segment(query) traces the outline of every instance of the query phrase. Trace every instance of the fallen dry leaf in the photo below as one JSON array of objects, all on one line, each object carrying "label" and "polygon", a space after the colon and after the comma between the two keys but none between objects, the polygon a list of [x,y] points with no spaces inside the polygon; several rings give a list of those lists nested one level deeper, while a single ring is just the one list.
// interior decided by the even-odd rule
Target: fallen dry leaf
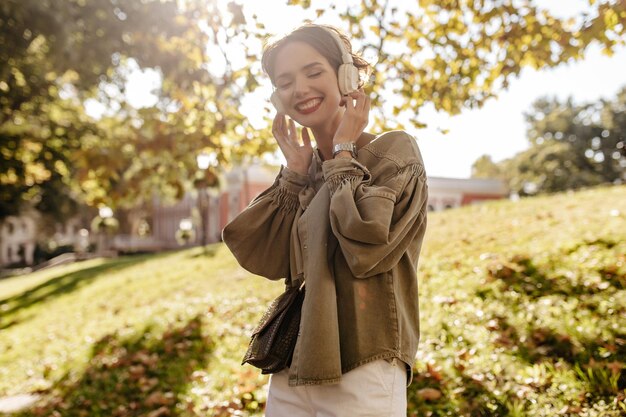
[{"label": "fallen dry leaf", "polygon": [[157,391],[148,396],[148,397],[145,401],[145,406],[151,407],[157,405],[168,405],[172,403],[174,399],[173,394],[169,392],[165,393]]},{"label": "fallen dry leaf", "polygon": [[427,401],[435,401],[441,398],[442,397],[442,393],[438,390],[433,388],[424,388],[417,391],[417,397]]},{"label": "fallen dry leaf", "polygon": [[440,372],[438,372],[429,362],[427,365],[427,370],[430,375],[436,380],[440,383],[443,379],[443,377]]},{"label": "fallen dry leaf", "polygon": [[158,409],[153,411],[146,415],[146,417],[159,417],[166,416],[170,414],[169,409],[166,407],[161,407]]}]

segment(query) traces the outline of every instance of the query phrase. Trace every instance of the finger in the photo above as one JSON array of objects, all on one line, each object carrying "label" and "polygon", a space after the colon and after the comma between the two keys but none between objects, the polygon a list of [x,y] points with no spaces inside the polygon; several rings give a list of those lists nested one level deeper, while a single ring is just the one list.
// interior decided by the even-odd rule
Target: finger
[{"label": "finger", "polygon": [[278,141],[280,136],[281,136],[280,131],[280,120],[276,118],[272,126],[272,134],[277,141]]},{"label": "finger", "polygon": [[273,120],[272,127],[272,133],[273,133],[275,137],[276,135],[280,130],[280,126],[281,118],[282,118],[280,114],[276,114]]},{"label": "finger", "polygon": [[308,128],[304,127],[302,130],[302,134],[303,144],[305,147],[310,148],[311,146],[311,142],[310,135],[309,133]]},{"label": "finger", "polygon": [[280,134],[281,134],[283,139],[289,138],[288,137],[288,131],[287,120],[286,116],[283,115],[281,120],[280,129]]},{"label": "finger", "polygon": [[281,134],[275,134],[275,137],[278,145],[282,153],[285,157],[289,154],[290,149],[288,143],[286,143],[286,141],[285,137]]},{"label": "finger", "polygon": [[277,139],[277,142],[283,156],[287,157],[289,150],[289,149],[285,144],[282,139]]},{"label": "finger", "polygon": [[280,148],[284,155],[286,150],[288,150],[287,146],[288,146],[285,133],[284,128],[285,123],[284,116],[276,117],[275,124],[273,127],[272,132],[277,141]]},{"label": "finger", "polygon": [[366,97],[362,94],[359,94],[354,97],[354,107],[357,112],[359,112],[363,110],[363,106],[365,98]]},{"label": "finger", "polygon": [[278,121],[277,119],[276,127],[274,131],[273,129],[273,133],[280,147],[284,150],[285,140],[286,142],[286,137],[284,133],[284,121],[281,117]]},{"label": "finger", "polygon": [[299,145],[297,128],[293,119],[289,119],[289,139],[294,143]]},{"label": "finger", "polygon": [[369,111],[370,99],[368,95],[363,94],[359,99],[357,99],[358,110],[363,112],[368,111]]},{"label": "finger", "polygon": [[363,88],[358,88],[360,89],[355,90],[348,94],[350,96],[354,99],[357,99],[362,96],[366,96],[365,95]]},{"label": "finger", "polygon": [[283,117],[283,115],[279,113],[277,113],[274,118],[273,121],[273,125],[272,129],[275,130],[275,129],[277,130]]},{"label": "finger", "polygon": [[344,97],[344,101],[346,109],[347,110],[353,110],[354,108],[354,104],[353,99],[351,95],[345,95]]}]

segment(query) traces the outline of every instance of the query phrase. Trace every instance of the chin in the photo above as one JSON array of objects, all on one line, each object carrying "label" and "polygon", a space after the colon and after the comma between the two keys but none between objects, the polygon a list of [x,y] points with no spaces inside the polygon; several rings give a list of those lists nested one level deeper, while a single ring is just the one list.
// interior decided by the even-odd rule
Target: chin
[{"label": "chin", "polygon": [[317,117],[312,117],[312,115],[304,115],[297,113],[299,112],[294,112],[293,114],[289,114],[289,117],[303,127],[312,128],[316,127],[319,124],[313,119],[317,119]]},{"label": "chin", "polygon": [[307,128],[314,129],[318,128],[324,130],[329,124],[333,124],[333,120],[336,120],[337,115],[336,113],[328,114],[328,112],[317,112],[313,114],[305,115],[300,114],[296,111],[295,111],[292,118],[291,114],[290,116],[292,119],[302,126]]}]

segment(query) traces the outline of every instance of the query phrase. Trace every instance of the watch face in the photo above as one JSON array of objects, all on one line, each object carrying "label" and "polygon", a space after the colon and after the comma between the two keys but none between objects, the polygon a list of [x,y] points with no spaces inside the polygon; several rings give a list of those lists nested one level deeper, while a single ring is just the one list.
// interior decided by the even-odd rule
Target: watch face
[{"label": "watch face", "polygon": [[335,147],[335,151],[345,150],[346,151],[354,152],[356,151],[356,147],[354,143],[343,143],[339,144],[336,144]]}]

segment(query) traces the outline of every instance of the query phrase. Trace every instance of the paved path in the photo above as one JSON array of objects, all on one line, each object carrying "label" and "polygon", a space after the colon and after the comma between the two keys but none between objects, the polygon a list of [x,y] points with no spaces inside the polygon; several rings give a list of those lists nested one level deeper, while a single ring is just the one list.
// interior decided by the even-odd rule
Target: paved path
[{"label": "paved path", "polygon": [[0,413],[6,413],[17,412],[22,410],[32,405],[39,399],[39,395],[27,394],[21,394],[12,396],[4,397],[0,397]]}]

